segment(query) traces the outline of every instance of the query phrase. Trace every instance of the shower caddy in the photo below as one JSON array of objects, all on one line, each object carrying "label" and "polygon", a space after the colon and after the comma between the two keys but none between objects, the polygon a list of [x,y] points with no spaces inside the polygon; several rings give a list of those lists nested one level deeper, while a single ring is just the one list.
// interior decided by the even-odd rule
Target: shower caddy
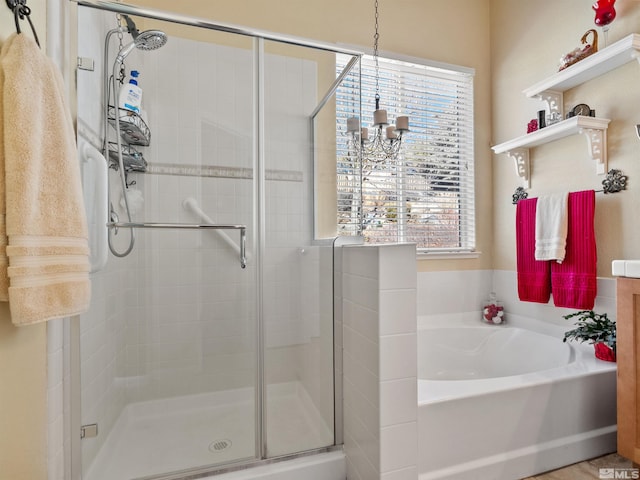
[{"label": "shower caddy", "polygon": [[[120,125],[121,138],[127,144],[123,144],[121,150],[126,171],[143,172],[147,171],[147,163],[142,153],[133,147],[136,146],[150,146],[151,132],[144,120],[135,112],[110,105],[108,105],[108,115],[109,123],[115,128],[116,117]],[[116,142],[109,142],[109,158],[118,164],[118,148]]]}]

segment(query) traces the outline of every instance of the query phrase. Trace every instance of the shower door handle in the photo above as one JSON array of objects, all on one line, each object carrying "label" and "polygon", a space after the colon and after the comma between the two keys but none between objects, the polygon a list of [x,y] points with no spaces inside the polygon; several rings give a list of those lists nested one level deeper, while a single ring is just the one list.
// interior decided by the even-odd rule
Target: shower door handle
[{"label": "shower door handle", "polygon": [[222,224],[195,224],[173,223],[145,223],[123,222],[108,222],[106,227],[116,229],[120,228],[155,229],[204,229],[223,230],[227,229],[240,230],[240,240],[239,253],[241,268],[246,268],[246,225]]}]

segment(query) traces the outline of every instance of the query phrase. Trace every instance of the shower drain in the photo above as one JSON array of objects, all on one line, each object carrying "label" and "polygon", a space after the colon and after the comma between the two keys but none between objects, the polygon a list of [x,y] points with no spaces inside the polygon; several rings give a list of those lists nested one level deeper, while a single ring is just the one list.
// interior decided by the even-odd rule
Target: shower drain
[{"label": "shower drain", "polygon": [[209,445],[209,450],[214,453],[216,453],[224,451],[232,447],[232,441],[229,439],[219,439],[214,441]]}]

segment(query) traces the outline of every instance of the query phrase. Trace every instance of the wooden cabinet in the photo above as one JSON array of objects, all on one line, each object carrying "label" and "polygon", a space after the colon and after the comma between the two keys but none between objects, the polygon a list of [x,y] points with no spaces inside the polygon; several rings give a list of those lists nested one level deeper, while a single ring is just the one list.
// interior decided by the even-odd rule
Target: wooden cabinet
[{"label": "wooden cabinet", "polygon": [[638,411],[640,404],[640,279],[618,277],[617,282],[617,403],[618,453],[631,460],[636,464],[640,463],[640,425]]}]

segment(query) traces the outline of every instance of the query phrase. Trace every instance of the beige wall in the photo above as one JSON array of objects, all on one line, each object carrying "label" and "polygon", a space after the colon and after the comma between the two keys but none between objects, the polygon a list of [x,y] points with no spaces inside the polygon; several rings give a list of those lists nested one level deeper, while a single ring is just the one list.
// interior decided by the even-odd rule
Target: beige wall
[{"label": "beige wall", "polygon": [[[476,174],[478,220],[477,225],[477,248],[482,254],[479,258],[462,260],[427,260],[418,262],[419,271],[491,268],[492,245],[491,240],[492,221],[491,206],[492,193],[490,141],[490,101],[489,0],[380,0],[379,12],[380,50],[384,53],[408,56],[471,67],[476,70],[474,89],[476,94],[475,112]],[[170,0],[136,0],[131,3],[168,11],[191,12],[203,18],[311,39],[358,47],[370,51],[373,43],[374,12],[372,0],[328,0],[320,2],[289,0],[266,2],[259,0],[237,0],[233,2],[206,2],[194,0],[176,3]]]},{"label": "beige wall", "polygon": [[[582,34],[595,26],[591,2],[577,2],[573,0],[539,0],[535,2],[515,2],[511,0],[491,0],[491,51],[493,86],[493,144],[500,143],[526,133],[526,124],[542,106],[542,102],[527,98],[522,91],[556,72],[559,58],[579,45]],[[640,199],[638,150],[640,143],[635,133],[635,124],[640,122],[640,87],[640,72],[636,61],[564,93],[565,112],[578,103],[586,103],[596,110],[597,116],[611,119],[608,132],[609,168],[619,169],[629,176],[629,186],[627,191],[613,195],[598,194],[596,198],[596,232],[598,251],[598,276],[611,276],[610,260],[620,258],[640,258],[640,243],[637,239],[640,232],[637,222]],[[532,174],[530,196],[566,190],[600,189],[604,177],[596,175],[594,162],[589,158],[585,138],[578,135],[531,150]],[[515,237],[514,230],[515,208],[511,203],[511,196],[519,182],[513,162],[506,154],[494,156],[494,269],[515,270]],[[610,27],[609,44],[637,31],[640,24],[640,2],[633,0],[620,0],[616,3],[617,17]],[[604,38],[600,31],[600,48],[604,48]],[[556,26],[554,18],[563,19]]]},{"label": "beige wall", "polygon": [[[0,479],[17,479],[44,480],[47,476],[47,352],[46,324],[41,324],[17,328],[11,323],[7,304],[1,303],[0,309]],[[32,17],[42,45],[46,37],[46,0],[30,0],[29,5],[32,10]],[[3,2],[0,8],[0,44],[15,30],[12,13]],[[20,27],[30,35],[28,23],[23,20]],[[10,124],[5,128],[13,128]]]},{"label": "beige wall", "polygon": [[[540,0],[533,2],[506,0],[380,0],[380,46],[382,51],[450,63],[475,68],[477,189],[478,232],[477,245],[482,254],[478,259],[461,260],[419,261],[419,271],[467,269],[515,269],[514,209],[510,196],[520,183],[511,160],[505,155],[492,155],[489,147],[525,133],[527,123],[541,107],[541,103],[525,97],[521,91],[555,72],[560,56],[576,47],[582,34],[594,25],[590,3],[571,0]],[[595,108],[599,116],[612,119],[609,130],[609,167],[623,170],[630,178],[628,191],[614,195],[597,197],[597,234],[600,276],[610,276],[610,260],[617,258],[636,258],[640,256],[639,227],[634,224],[640,204],[640,164],[637,157],[640,143],[633,130],[640,117],[635,108],[640,104],[640,70],[635,62],[565,93],[565,108],[584,101]],[[6,310],[0,306],[0,437],[0,473],[9,472],[8,478],[43,479],[46,466],[46,326],[40,325],[17,329],[10,324]],[[155,8],[187,12],[189,2],[201,9],[199,16],[302,37],[371,49],[373,28],[373,6],[371,0],[327,0],[323,2],[242,0],[227,2],[140,0],[132,3],[151,5]],[[595,165],[587,156],[586,140],[580,135],[532,150],[532,196],[567,189],[600,188],[602,177],[595,175]],[[611,26],[609,44],[637,30],[640,23],[640,2],[633,0],[617,0],[618,17]],[[44,0],[30,0],[39,32],[44,38]],[[14,29],[10,12],[4,7],[0,16],[1,36]]]}]

